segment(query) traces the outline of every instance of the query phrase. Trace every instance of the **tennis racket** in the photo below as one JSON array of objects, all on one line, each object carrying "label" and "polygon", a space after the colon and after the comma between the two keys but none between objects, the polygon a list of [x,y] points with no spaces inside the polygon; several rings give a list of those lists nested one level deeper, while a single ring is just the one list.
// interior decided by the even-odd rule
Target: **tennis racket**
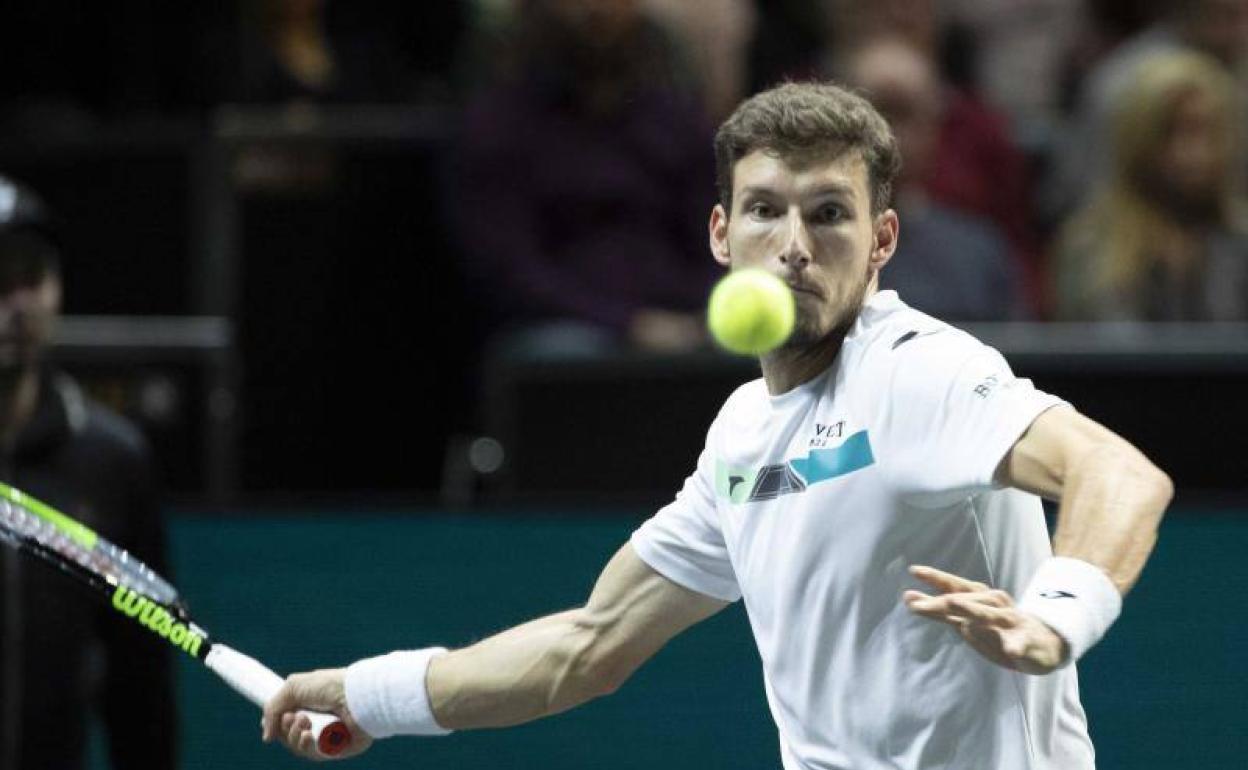
[{"label": "tennis racket", "polygon": [[[0,539],[22,552],[33,555],[100,593],[118,613],[133,620],[206,666],[239,693],[261,708],[277,692],[284,680],[260,662],[217,641],[193,621],[176,589],[148,566],[77,521],[13,487],[0,482]],[[309,718],[319,753],[328,756],[338,755],[351,744],[352,735],[340,719],[331,713],[299,712]]]}]

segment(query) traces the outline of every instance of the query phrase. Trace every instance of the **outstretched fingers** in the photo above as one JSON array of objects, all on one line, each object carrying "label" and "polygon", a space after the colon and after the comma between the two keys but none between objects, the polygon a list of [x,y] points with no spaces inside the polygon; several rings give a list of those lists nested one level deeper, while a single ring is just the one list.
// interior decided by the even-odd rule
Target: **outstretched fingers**
[{"label": "outstretched fingers", "polygon": [[910,569],[911,574],[936,590],[935,595],[912,589],[903,592],[902,600],[911,611],[920,616],[952,626],[967,644],[988,660],[1009,669],[1031,674],[1045,674],[1057,668],[1068,655],[1068,647],[1060,636],[1038,619],[1018,609],[1009,593],[931,567],[915,566]]},{"label": "outstretched fingers", "polygon": [[1013,610],[996,606],[990,603],[990,596],[986,595],[953,595],[946,598],[951,613],[957,615],[966,620],[977,621],[983,624],[999,627],[1008,627],[1013,626],[1018,614]]},{"label": "outstretched fingers", "polygon": [[931,596],[911,589],[903,594],[903,600],[909,609],[921,616],[946,623],[960,628],[970,622],[1001,628],[1013,627],[1017,620],[1017,612],[1013,610],[1008,595],[998,591],[985,591],[973,593],[946,594],[941,596]]},{"label": "outstretched fingers", "polygon": [[913,565],[908,569],[913,576],[944,593],[985,591],[989,588],[984,584],[961,577],[932,567],[921,565]]}]

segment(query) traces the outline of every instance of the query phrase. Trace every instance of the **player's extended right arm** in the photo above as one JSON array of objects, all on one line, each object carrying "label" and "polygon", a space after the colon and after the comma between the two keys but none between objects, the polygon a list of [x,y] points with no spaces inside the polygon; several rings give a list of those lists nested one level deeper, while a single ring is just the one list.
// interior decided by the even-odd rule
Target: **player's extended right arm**
[{"label": "player's extended right arm", "polygon": [[[525,623],[465,648],[432,658],[423,682],[432,716],[439,727],[451,730],[514,725],[563,711],[616,690],[630,675],[676,634],[722,609],[727,603],[684,588],[655,572],[626,544],[614,555],[599,578],[585,606]],[[344,669],[293,675],[265,709],[264,739],[281,738],[297,754],[313,756],[310,734],[297,723],[294,712],[301,708],[331,709],[354,725],[344,687]]]}]

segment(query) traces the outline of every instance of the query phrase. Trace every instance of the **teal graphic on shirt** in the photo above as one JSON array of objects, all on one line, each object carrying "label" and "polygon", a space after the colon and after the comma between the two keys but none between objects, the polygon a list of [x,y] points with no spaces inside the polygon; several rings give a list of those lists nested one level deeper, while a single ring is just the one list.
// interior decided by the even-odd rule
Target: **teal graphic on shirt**
[{"label": "teal graphic on shirt", "polygon": [[852,435],[837,447],[813,449],[804,457],[795,458],[781,464],[767,465],[754,469],[729,465],[721,461],[717,461],[715,485],[717,496],[735,504],[774,499],[783,495],[801,492],[811,485],[842,476],[872,465],[875,461],[867,430]]}]

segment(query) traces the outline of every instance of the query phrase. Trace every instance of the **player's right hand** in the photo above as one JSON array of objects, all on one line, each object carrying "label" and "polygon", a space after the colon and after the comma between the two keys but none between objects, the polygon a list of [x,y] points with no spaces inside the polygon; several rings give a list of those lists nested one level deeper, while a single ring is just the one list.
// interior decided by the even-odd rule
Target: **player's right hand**
[{"label": "player's right hand", "polygon": [[[265,742],[279,740],[295,755],[311,760],[343,759],[362,754],[374,741],[354,719],[347,708],[344,681],[345,669],[328,669],[291,675],[265,706],[262,721],[262,737]],[[325,757],[317,751],[315,737],[310,730],[307,718],[297,714],[300,709],[334,714],[342,719],[352,736],[351,744],[336,757]]]}]

